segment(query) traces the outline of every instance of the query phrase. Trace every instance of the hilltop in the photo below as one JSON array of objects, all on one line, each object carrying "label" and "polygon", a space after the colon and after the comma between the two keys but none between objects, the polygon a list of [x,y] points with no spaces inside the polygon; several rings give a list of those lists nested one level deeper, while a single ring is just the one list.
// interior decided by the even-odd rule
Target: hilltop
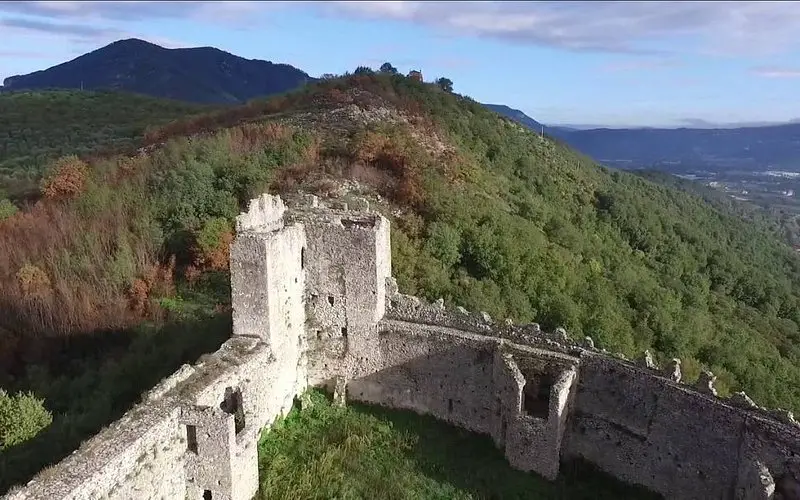
[{"label": "hilltop", "polygon": [[[240,57],[213,47],[169,49],[138,39],[120,40],[74,59],[40,71],[6,78],[0,96],[5,92],[26,89],[58,89],[117,90],[155,97],[197,103],[231,105],[242,104],[252,99],[294,90],[317,80],[292,65]],[[673,173],[702,170],[720,171],[741,169],[759,171],[794,167],[800,159],[800,124],[739,127],[735,128],[625,129],[596,128],[581,130],[543,124],[515,108],[502,104],[483,104],[489,109],[514,120],[538,133],[542,131],[567,142],[570,146],[604,164],[619,168],[632,169],[653,168]]]},{"label": "hilltop", "polygon": [[4,90],[37,89],[52,89],[121,90],[163,98],[201,103],[238,104],[253,98],[288,91],[313,80],[308,74],[290,65],[242,58],[212,47],[169,49],[138,39],[120,40],[71,60],[47,69],[24,75],[11,76],[4,80]]},{"label": "hilltop", "polygon": [[70,449],[74,441],[129,405],[140,392],[202,349],[211,348],[230,332],[226,275],[234,218],[251,197],[266,190],[287,195],[300,190],[328,197],[367,196],[392,220],[392,268],[404,292],[488,312],[492,317],[538,322],[548,331],[562,325],[575,339],[590,334],[599,346],[634,357],[649,347],[660,361],[681,357],[686,380],[693,381],[704,366],[716,373],[721,394],[743,389],[760,404],[800,410],[800,260],[766,228],[723,213],[699,197],[623,172],[602,167],[558,141],[541,137],[475,101],[399,75],[363,73],[320,81],[288,94],[149,128],[139,154],[96,158],[87,163],[69,155],[54,163],[42,182],[43,199],[34,207],[0,221],[0,297],[2,341],[0,359],[11,368],[5,375],[9,389],[32,388],[59,412],[46,454]]}]

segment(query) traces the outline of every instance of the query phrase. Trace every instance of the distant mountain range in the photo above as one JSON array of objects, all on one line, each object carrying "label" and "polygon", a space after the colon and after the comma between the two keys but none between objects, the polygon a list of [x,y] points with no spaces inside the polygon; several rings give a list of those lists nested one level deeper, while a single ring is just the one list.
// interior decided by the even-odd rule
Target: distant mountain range
[{"label": "distant mountain range", "polygon": [[[728,170],[757,171],[780,169],[800,170],[800,124],[794,121],[786,124],[729,128],[686,128],[578,129],[559,126],[544,126],[544,132],[562,140],[583,153],[606,165],[626,169],[654,169],[673,173]],[[521,111],[500,105],[487,105],[493,110],[514,120],[538,133],[542,131],[542,125]]]},{"label": "distant mountain range", "polygon": [[[216,104],[238,104],[254,98],[287,91],[317,80],[292,65],[245,59],[212,47],[169,49],[138,39],[127,39],[118,41],[72,60],[44,70],[5,78],[3,91],[31,89],[64,88],[93,90],[112,89],[189,102]],[[751,171],[774,169],[800,169],[800,123],[732,128],[709,128],[712,124],[698,122],[699,128],[660,129],[656,128],[610,129],[544,125],[517,109],[501,104],[484,104],[490,109],[514,120],[538,133],[544,132],[563,140],[580,151],[609,166],[632,169],[657,169],[676,173],[684,171],[738,169]]]},{"label": "distant mountain range", "polygon": [[125,91],[165,98],[199,103],[236,104],[256,97],[288,91],[314,80],[305,72],[287,64],[277,64],[267,61],[245,59],[212,47],[169,49],[138,39],[128,39],[118,41],[69,61],[42,71],[9,77],[4,80],[4,90],[62,88],[94,90],[109,89]]}]

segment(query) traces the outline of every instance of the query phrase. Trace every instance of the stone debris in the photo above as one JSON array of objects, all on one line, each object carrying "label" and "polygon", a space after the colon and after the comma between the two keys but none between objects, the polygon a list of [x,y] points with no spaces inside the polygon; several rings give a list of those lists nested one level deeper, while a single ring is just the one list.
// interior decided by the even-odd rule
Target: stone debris
[{"label": "stone debris", "polygon": [[387,287],[387,293],[386,291],[388,297],[393,297],[399,294],[399,288],[396,280],[393,276],[386,279]]},{"label": "stone debris", "polygon": [[309,392],[303,392],[298,399],[298,406],[301,411],[305,411],[313,407],[314,405],[313,401]]},{"label": "stone debris", "polygon": [[732,404],[739,407],[746,408],[758,408],[758,406],[745,392],[742,391],[733,393],[729,399]]},{"label": "stone debris", "polygon": [[334,382],[333,401],[334,406],[338,406],[342,407],[346,405],[346,396],[347,382],[344,377],[336,377]]},{"label": "stone debris", "polygon": [[682,377],[681,366],[681,360],[677,358],[672,358],[668,364],[665,370],[665,377],[672,381],[677,383],[681,382]]},{"label": "stone debris", "polygon": [[714,385],[717,377],[710,371],[704,370],[700,374],[695,386],[698,391],[702,393],[717,396],[717,391]]},{"label": "stone debris", "polygon": [[370,208],[369,201],[363,198],[355,198],[349,201],[349,209],[355,211],[368,212]]},{"label": "stone debris", "polygon": [[585,336],[584,339],[583,346],[588,349],[595,349],[595,345],[593,339],[589,336]]},{"label": "stone debris", "polygon": [[643,354],[642,361],[643,366],[649,369],[657,370],[658,367],[653,358],[652,354],[649,350],[645,350]]}]

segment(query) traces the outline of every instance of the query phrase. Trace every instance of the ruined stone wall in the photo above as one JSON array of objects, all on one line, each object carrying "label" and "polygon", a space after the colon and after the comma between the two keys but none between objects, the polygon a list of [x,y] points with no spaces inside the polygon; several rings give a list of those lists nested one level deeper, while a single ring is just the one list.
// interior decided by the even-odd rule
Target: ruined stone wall
[{"label": "ruined stone wall", "polygon": [[[726,400],[716,396],[712,374],[705,373],[694,387],[680,383],[679,361],[660,371],[647,353],[636,363],[595,348],[589,337],[579,343],[566,337],[566,332],[542,333],[537,325],[517,325],[458,308],[446,308],[442,300],[432,303],[397,293],[395,284],[389,282],[387,315],[380,327],[383,369],[364,379],[350,381],[350,398],[426,413],[465,428],[491,435],[514,468],[533,471],[550,478],[557,476],[559,460],[583,458],[622,480],[647,487],[671,499],[766,499],[781,488],[795,491],[800,473],[800,427],[788,411],[759,408],[741,392]],[[551,384],[546,407],[537,406],[535,392],[527,389],[546,379]],[[450,400],[466,401],[465,412],[459,414],[449,411]],[[498,399],[491,403],[487,393]],[[450,378],[463,383],[446,383]]]},{"label": "ruined stone wall", "polygon": [[265,196],[252,202],[249,210],[237,220],[238,237],[231,249],[231,264],[234,334],[216,353],[204,356],[193,366],[186,365],[147,394],[143,401],[110,426],[86,442],[68,458],[42,472],[26,485],[12,490],[5,498],[10,500],[47,499],[87,500],[92,499],[178,499],[251,500],[258,488],[257,443],[261,430],[290,409],[295,396],[306,388],[305,285],[304,255],[305,235],[301,224],[284,225],[285,208],[280,198]]},{"label": "ruined stone wall", "polygon": [[330,385],[337,376],[350,379],[375,370],[381,365],[376,323],[382,318],[385,310],[386,282],[391,272],[391,258],[388,221],[382,216],[364,211],[366,205],[360,206],[361,210],[356,211],[345,205],[320,207],[315,196],[296,201],[288,220],[302,225],[306,234],[307,246],[305,253],[306,266],[306,304],[309,351],[309,383],[313,385]]},{"label": "ruined stone wall", "polygon": [[[205,356],[194,366],[187,365],[149,392],[140,403],[116,422],[87,441],[74,453],[54,466],[41,472],[23,487],[15,488],[5,497],[11,500],[44,499],[84,500],[91,499],[168,499],[201,498],[208,490],[214,499],[251,499],[257,487],[257,465],[255,461],[255,430],[261,421],[268,421],[287,409],[276,403],[286,390],[273,383],[278,363],[268,347],[251,338],[236,337],[230,339],[214,354]],[[225,404],[229,387],[239,388],[243,405],[243,423],[253,431],[247,432],[238,429],[239,415]],[[189,433],[188,426],[194,426],[193,433]]]},{"label": "ruined stone wall", "polygon": [[537,324],[516,325],[512,322],[400,294],[392,277],[388,220],[368,210],[366,202],[322,205],[315,197],[297,197],[286,207],[280,198],[263,195],[237,219],[237,237],[230,251],[234,334],[216,353],[202,357],[193,367],[187,365],[149,392],[142,402],[63,461],[43,471],[28,484],[9,493],[7,499],[251,499],[258,487],[257,443],[260,432],[290,408],[295,397],[309,385],[332,386],[340,397],[428,414],[461,427],[491,436],[513,467],[556,479],[561,460],[579,457],[628,482],[644,485],[670,499],[767,499],[800,483],[800,427],[789,412],[760,409],[743,392],[723,401],[714,394],[712,374],[705,373],[695,388],[681,383],[678,361],[661,371],[647,355],[637,364],[595,348],[591,339],[571,340],[565,331],[543,332]]},{"label": "ruined stone wall", "polygon": [[623,362],[598,353],[588,352],[581,358],[581,376],[563,451],[563,457],[580,456],[621,479],[643,485],[668,497],[685,499],[746,498],[744,491],[761,485],[748,484],[748,470],[758,463],[764,464],[770,476],[779,478],[792,471],[794,460],[800,456],[800,428],[788,420],[782,424],[757,408],[741,408],[736,399],[724,400],[660,376],[656,370]]}]

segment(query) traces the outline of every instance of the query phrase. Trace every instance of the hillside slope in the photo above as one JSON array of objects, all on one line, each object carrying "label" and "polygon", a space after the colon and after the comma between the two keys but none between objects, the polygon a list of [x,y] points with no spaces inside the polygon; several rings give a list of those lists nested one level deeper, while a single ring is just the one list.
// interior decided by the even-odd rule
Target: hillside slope
[{"label": "hillside slope", "polygon": [[[474,101],[436,90],[435,86],[415,84],[402,77],[360,75],[321,84],[270,106],[269,112],[285,123],[314,133],[322,166],[305,167],[299,183],[313,187],[331,172],[374,184],[384,196],[410,211],[398,219],[395,241],[395,265],[400,283],[411,293],[455,301],[471,309],[484,309],[494,316],[538,321],[549,327],[564,326],[575,335],[590,334],[606,347],[634,356],[646,348],[654,349],[663,357],[680,356],[689,375],[696,375],[702,365],[711,368],[730,389],[744,389],[767,403],[798,407],[800,389],[778,390],[778,380],[800,380],[799,310],[800,268],[797,256],[767,229],[726,214],[693,195],[653,183],[633,174],[601,168],[559,143],[540,138],[511,121],[499,118]],[[230,114],[215,123],[230,126]],[[258,114],[253,106],[241,115]],[[191,131],[174,129],[175,135]]]},{"label": "hillside slope", "polygon": [[148,126],[158,126],[175,119],[207,111],[212,107],[118,92],[66,91],[37,91],[5,92],[0,95],[0,164],[0,189],[14,194],[37,179],[49,161],[66,154],[84,155],[108,148],[114,149],[127,147],[138,144]]},{"label": "hillside slope", "polygon": [[[401,76],[359,74],[317,83],[294,93],[166,125],[147,134],[148,152],[134,157],[108,157],[87,164],[64,157],[44,179],[45,199],[32,209],[0,221],[0,363],[10,368],[1,374],[10,390],[32,389],[57,411],[51,431],[62,440],[49,439],[23,458],[0,455],[0,467],[45,460],[54,448],[68,453],[74,441],[126,408],[161,373],[170,373],[201,344],[211,347],[226,331],[200,332],[197,327],[227,310],[227,248],[233,236],[233,219],[251,197],[267,189],[287,195],[301,189],[323,196],[345,196],[352,191],[372,197],[375,206],[392,219],[392,269],[403,291],[488,312],[492,317],[539,322],[548,329],[563,325],[573,337],[592,336],[598,346],[634,357],[649,347],[660,361],[680,356],[686,380],[694,380],[703,366],[717,374],[720,393],[743,389],[760,404],[800,410],[800,260],[767,230],[721,212],[697,197],[632,174],[600,167],[555,140],[540,137],[474,101]],[[178,324],[196,316],[200,322],[159,335],[141,325]]]},{"label": "hillside slope", "polygon": [[549,127],[545,126],[527,115],[523,112],[517,109],[512,108],[506,105],[496,104],[483,104],[489,109],[501,115],[511,119],[530,129],[536,133],[541,133],[542,130],[549,131]]},{"label": "hillside slope", "polygon": [[8,77],[4,81],[5,90],[36,89],[108,89],[121,90],[163,98],[202,103],[241,103],[256,97],[288,91],[313,80],[308,74],[287,64],[277,64],[267,61],[245,59],[212,47],[169,49],[138,39],[127,39],[118,41],[67,62],[33,73]]}]

